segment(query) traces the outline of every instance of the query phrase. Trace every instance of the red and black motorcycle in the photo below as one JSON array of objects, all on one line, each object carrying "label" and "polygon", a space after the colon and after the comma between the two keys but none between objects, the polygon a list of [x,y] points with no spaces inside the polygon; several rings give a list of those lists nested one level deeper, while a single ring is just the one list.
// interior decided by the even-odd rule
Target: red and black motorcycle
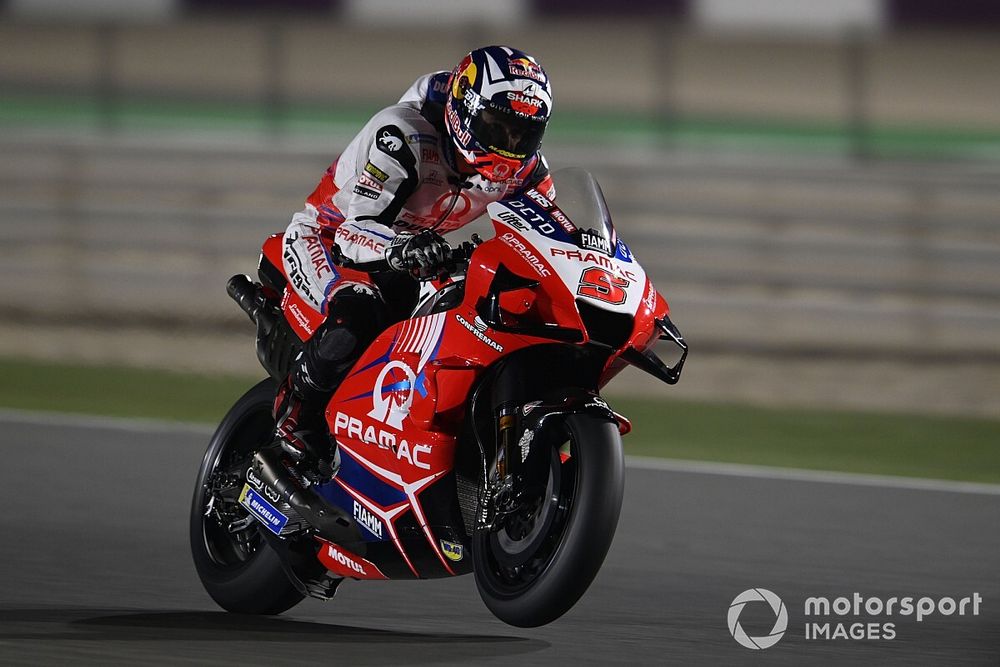
[{"label": "red and black motorcycle", "polygon": [[[631,426],[600,397],[600,389],[629,363],[671,384],[677,383],[688,350],[668,316],[668,306],[615,230],[597,181],[585,170],[567,169],[554,175],[558,204],[536,190],[488,207],[496,237],[455,247],[450,269],[425,284],[412,316],[384,330],[354,365],[329,402],[325,417],[339,448],[340,468],[332,479],[308,486],[308,495],[272,485],[259,452],[269,444],[274,426],[271,411],[277,384],[323,317],[295,294],[281,268],[281,234],[265,242],[258,269],[260,284],[235,275],[228,291],[257,325],[257,355],[270,376],[242,396],[221,422],[202,461],[193,500],[190,527],[193,558],[205,589],[222,607],[233,612],[277,614],[306,597],[330,599],[343,579],[434,578],[474,573],[481,597],[496,617],[516,626],[537,626],[553,621],[574,605],[596,576],[614,536],[621,507],[625,474],[621,438]],[[660,339],[671,341],[678,351],[676,363],[668,367],[651,349]]]}]

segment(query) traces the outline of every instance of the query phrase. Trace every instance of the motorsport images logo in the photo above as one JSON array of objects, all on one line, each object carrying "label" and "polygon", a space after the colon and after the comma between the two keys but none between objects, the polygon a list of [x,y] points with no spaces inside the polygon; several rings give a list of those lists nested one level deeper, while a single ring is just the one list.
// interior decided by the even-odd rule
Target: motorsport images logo
[{"label": "motorsport images logo", "polygon": [[[740,645],[750,649],[766,649],[776,644],[785,633],[788,623],[788,615],[786,607],[782,601],[775,593],[763,588],[756,588],[747,590],[739,594],[731,603],[728,614],[728,626],[730,634]],[[757,637],[749,637],[738,620],[746,604],[751,602],[767,602],[776,616],[774,625],[768,635]]]},{"label": "motorsport images logo", "polygon": [[[897,637],[898,623],[911,617],[919,624],[931,616],[979,616],[983,598],[979,592],[960,598],[948,596],[937,598],[908,595],[883,597],[864,595],[855,591],[850,597],[845,595],[833,598],[818,596],[808,597],[803,604],[804,640],[892,640]],[[734,640],[745,648],[757,650],[770,648],[780,641],[788,629],[789,618],[785,603],[774,593],[764,588],[754,588],[741,592],[731,603],[728,613],[728,629]],[[769,633],[762,636],[749,636],[740,623],[740,617],[747,603],[766,603],[775,616],[775,621]]]}]

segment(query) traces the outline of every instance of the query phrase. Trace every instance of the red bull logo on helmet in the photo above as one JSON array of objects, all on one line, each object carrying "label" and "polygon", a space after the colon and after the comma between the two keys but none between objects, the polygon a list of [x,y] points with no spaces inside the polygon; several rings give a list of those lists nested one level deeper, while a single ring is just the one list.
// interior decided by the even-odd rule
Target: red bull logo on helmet
[{"label": "red bull logo on helmet", "polygon": [[525,77],[541,82],[545,82],[545,76],[540,66],[535,62],[528,58],[522,57],[520,58],[514,58],[509,60],[509,68],[510,74],[514,76]]},{"label": "red bull logo on helmet", "polygon": [[478,75],[477,67],[470,57],[467,56],[463,61],[456,69],[456,73],[453,77],[452,82],[452,96],[461,100],[464,96],[464,90],[462,84],[463,79],[467,80],[466,88],[474,86]]}]

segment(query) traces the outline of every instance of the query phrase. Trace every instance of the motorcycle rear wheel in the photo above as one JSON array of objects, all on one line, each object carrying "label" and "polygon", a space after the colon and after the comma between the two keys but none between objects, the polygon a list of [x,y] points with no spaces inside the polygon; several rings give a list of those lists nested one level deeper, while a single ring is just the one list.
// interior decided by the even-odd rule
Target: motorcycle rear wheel
[{"label": "motorcycle rear wheel", "polygon": [[[565,436],[561,442],[552,442],[552,462],[545,492],[540,494],[538,505],[510,524],[497,530],[480,530],[473,535],[472,548],[475,577],[480,596],[491,612],[506,623],[519,627],[536,627],[549,623],[566,613],[587,590],[600,568],[613,539],[621,508],[624,486],[624,458],[620,436],[616,424],[591,415],[575,414],[565,418]],[[558,449],[567,439],[570,444],[570,458],[564,463],[559,460]]]},{"label": "motorcycle rear wheel", "polygon": [[[279,557],[268,545],[259,531],[267,530],[252,518],[245,529],[233,533],[219,523],[215,517],[207,516],[210,499],[221,484],[229,485],[230,494],[234,488],[242,488],[243,462],[248,462],[253,451],[269,442],[275,429],[271,412],[276,389],[273,380],[265,379],[253,387],[237,401],[224,418],[212,438],[199,470],[190,515],[190,545],[195,566],[204,587],[211,597],[225,610],[236,613],[267,615],[277,615],[298,604],[305,597],[290,581],[284,571]],[[225,509],[230,516],[247,517],[241,508],[227,501]],[[223,504],[217,496],[216,503]]]}]

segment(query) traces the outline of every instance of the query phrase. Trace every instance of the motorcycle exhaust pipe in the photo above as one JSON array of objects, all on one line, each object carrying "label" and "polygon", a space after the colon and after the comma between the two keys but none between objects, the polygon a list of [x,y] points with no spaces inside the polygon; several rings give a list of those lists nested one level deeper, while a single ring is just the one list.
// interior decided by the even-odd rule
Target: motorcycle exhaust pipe
[{"label": "motorcycle exhaust pipe", "polygon": [[252,466],[257,475],[268,485],[279,493],[282,498],[325,539],[343,545],[360,542],[361,538],[359,529],[351,517],[339,508],[330,504],[314,491],[300,486],[290,477],[278,451],[274,448],[265,448],[254,456]]},{"label": "motorcycle exhaust pipe", "polygon": [[227,283],[227,294],[233,299],[255,324],[260,325],[265,335],[272,330],[276,322],[274,314],[269,307],[268,298],[264,295],[261,285],[254,282],[246,274],[238,274],[231,277]]}]

